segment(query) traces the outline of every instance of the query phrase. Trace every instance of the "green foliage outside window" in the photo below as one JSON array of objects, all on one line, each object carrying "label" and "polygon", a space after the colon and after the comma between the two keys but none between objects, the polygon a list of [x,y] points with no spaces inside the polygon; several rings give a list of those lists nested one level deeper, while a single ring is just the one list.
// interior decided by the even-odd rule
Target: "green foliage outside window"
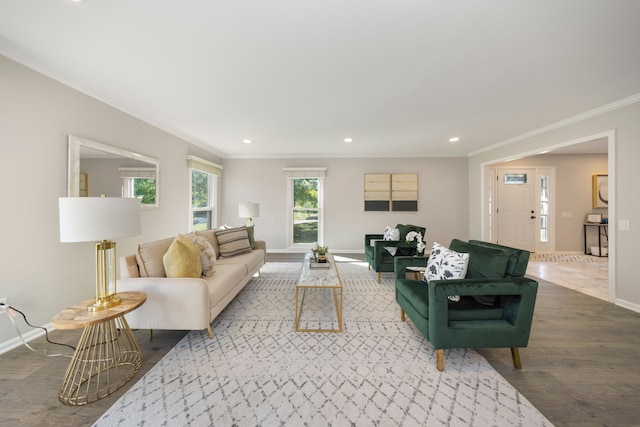
[{"label": "green foliage outside window", "polygon": [[142,204],[156,204],[156,183],[155,179],[149,178],[134,178],[134,196],[140,200]]},{"label": "green foliage outside window", "polygon": [[[192,172],[192,207],[196,209],[198,208],[211,208],[209,184],[209,175],[208,173],[193,169]],[[192,228],[193,231],[206,230],[212,228],[212,213],[211,209],[208,209],[200,211],[193,211]]]},{"label": "green foliage outside window", "polygon": [[294,207],[293,212],[294,218],[293,237],[294,243],[311,243],[318,240],[318,178],[299,178],[293,180],[294,202]]},{"label": "green foliage outside window", "polygon": [[294,207],[299,208],[318,208],[318,178],[309,178],[307,179],[294,179]]},{"label": "green foliage outside window", "polygon": [[209,195],[208,174],[197,170],[192,170],[192,206],[195,208],[201,208],[209,206]]}]

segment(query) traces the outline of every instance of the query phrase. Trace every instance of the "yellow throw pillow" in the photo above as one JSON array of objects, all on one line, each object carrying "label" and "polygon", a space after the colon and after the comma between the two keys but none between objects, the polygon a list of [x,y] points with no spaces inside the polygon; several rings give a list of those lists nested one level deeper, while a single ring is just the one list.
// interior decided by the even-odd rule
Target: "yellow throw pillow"
[{"label": "yellow throw pillow", "polygon": [[169,278],[185,277],[200,278],[202,275],[202,269],[198,247],[192,242],[181,235],[178,235],[171,244],[163,257],[163,263],[166,274]]}]

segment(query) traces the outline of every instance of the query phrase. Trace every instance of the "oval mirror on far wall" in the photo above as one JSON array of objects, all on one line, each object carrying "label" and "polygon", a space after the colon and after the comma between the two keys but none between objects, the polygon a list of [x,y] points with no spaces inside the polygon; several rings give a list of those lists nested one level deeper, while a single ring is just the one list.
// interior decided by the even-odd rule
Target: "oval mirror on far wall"
[{"label": "oval mirror on far wall", "polygon": [[69,134],[68,141],[68,197],[98,197],[102,195],[109,197],[135,197],[141,199],[141,208],[153,208],[159,206],[159,160],[140,154],[75,136]]}]

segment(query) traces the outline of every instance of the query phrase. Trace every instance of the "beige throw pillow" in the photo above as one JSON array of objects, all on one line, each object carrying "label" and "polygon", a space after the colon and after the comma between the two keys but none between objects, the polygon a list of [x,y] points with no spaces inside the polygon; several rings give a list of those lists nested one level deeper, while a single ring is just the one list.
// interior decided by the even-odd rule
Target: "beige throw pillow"
[{"label": "beige throw pillow", "polygon": [[192,237],[192,241],[196,246],[199,250],[199,254],[202,268],[202,275],[206,277],[211,277],[215,270],[216,255],[214,249],[209,241],[204,237],[200,236]]},{"label": "beige throw pillow", "polygon": [[181,235],[178,235],[171,244],[163,257],[163,263],[167,278],[172,278],[185,277],[200,278],[202,275],[202,269],[198,247],[192,242]]}]

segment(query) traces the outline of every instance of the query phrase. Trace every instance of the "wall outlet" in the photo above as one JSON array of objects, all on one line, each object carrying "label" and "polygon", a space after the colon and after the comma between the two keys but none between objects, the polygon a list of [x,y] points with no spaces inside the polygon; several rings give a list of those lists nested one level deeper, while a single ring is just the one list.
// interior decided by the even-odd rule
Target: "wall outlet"
[{"label": "wall outlet", "polygon": [[630,220],[622,219],[620,220],[619,221],[619,230],[624,231],[629,231],[630,228],[629,221]]}]

